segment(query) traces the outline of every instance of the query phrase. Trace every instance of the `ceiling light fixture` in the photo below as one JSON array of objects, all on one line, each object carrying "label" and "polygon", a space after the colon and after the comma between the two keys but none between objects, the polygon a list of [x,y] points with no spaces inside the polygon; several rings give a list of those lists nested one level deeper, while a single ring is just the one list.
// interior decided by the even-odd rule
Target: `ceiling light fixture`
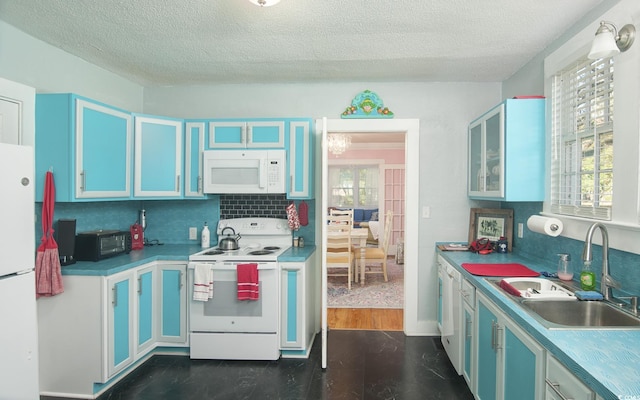
[{"label": "ceiling light fixture", "polygon": [[265,7],[272,6],[280,2],[280,0],[248,0],[252,3],[261,7]]},{"label": "ceiling light fixture", "polygon": [[596,33],[591,50],[588,55],[588,59],[598,59],[611,57],[630,48],[634,41],[636,31],[634,25],[630,24],[625,25],[618,31],[616,27],[613,23],[605,21],[601,21]]},{"label": "ceiling light fixture", "polygon": [[350,147],[351,143],[351,136],[347,134],[337,133],[333,134],[329,134],[327,137],[327,146],[329,151],[335,155],[339,155],[343,153]]}]

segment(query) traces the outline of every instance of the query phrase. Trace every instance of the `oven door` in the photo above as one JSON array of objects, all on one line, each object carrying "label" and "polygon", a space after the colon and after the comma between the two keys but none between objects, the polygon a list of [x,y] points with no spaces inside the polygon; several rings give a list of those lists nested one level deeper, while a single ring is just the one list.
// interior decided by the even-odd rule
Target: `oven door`
[{"label": "oven door", "polygon": [[193,301],[194,273],[195,263],[189,263],[188,279],[190,311],[190,332],[215,332],[224,333],[228,332],[245,333],[276,333],[278,326],[278,302],[279,296],[277,266],[276,262],[258,263],[259,281],[259,300],[237,300],[237,276],[236,263],[230,262],[213,262],[213,297],[207,301]]}]

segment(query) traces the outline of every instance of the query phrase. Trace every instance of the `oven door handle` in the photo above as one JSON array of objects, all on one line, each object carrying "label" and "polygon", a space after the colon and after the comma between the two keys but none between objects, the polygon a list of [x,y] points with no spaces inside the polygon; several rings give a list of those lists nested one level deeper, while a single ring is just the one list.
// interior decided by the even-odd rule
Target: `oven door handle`
[{"label": "oven door handle", "polygon": [[[227,262],[223,263],[209,263],[214,271],[236,271],[238,264],[242,264],[251,263],[251,261],[246,261],[244,262],[237,262],[231,263]],[[271,263],[258,263],[258,270],[277,270],[277,263],[273,262]],[[202,264],[200,263],[193,263],[189,264],[189,269],[194,269],[196,264]]]}]

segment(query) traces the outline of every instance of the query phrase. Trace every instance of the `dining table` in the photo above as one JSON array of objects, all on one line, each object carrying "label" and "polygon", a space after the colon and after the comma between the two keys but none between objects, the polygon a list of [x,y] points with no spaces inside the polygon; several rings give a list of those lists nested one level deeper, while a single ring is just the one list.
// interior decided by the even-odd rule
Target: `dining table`
[{"label": "dining table", "polygon": [[[350,232],[352,243],[357,245],[360,250],[360,263],[361,267],[360,276],[360,284],[364,286],[365,278],[365,267],[364,269],[365,261],[365,252],[367,237],[368,239],[369,229],[367,228],[352,228]],[[328,237],[331,237],[332,232],[328,232]],[[357,276],[358,271],[355,271]],[[356,281],[358,280],[356,275]]]}]

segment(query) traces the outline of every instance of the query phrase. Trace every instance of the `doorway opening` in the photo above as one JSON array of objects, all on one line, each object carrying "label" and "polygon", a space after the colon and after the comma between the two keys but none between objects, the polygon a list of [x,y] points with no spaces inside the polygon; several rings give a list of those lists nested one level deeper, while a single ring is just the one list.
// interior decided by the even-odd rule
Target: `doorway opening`
[{"label": "doorway opening", "polygon": [[[381,274],[367,274],[372,270],[383,270],[380,266],[365,266],[367,273],[364,286],[354,282],[351,289],[347,288],[346,277],[329,277],[327,281],[327,303],[328,327],[334,329],[403,330],[404,294],[404,269],[405,169],[405,132],[381,132],[373,131],[348,133],[351,145],[337,155],[329,151],[327,159],[328,177],[327,195],[329,208],[345,208],[354,210],[354,227],[368,229],[367,247],[379,248],[387,257],[386,267],[387,279]],[[385,226],[385,217],[389,211],[392,215],[389,227]]]},{"label": "doorway opening", "polygon": [[[319,170],[318,189],[322,198],[316,207],[317,215],[324,219],[328,213],[328,163],[327,138],[329,133],[360,133],[375,132],[379,134],[399,132],[405,133],[405,161],[406,165],[405,182],[405,193],[404,210],[419,210],[419,177],[420,125],[418,119],[331,119],[323,118],[316,121],[317,131],[321,133],[321,166]],[[418,244],[419,240],[418,229],[418,219],[405,214],[403,222],[405,234],[404,243],[404,293],[403,332],[409,335],[419,332],[421,321],[418,320]],[[321,263],[321,329],[322,351],[322,369],[327,367],[328,330],[327,319],[327,248],[326,241],[328,230],[326,224],[321,223],[317,225],[318,237],[322,238],[319,256]]]}]

